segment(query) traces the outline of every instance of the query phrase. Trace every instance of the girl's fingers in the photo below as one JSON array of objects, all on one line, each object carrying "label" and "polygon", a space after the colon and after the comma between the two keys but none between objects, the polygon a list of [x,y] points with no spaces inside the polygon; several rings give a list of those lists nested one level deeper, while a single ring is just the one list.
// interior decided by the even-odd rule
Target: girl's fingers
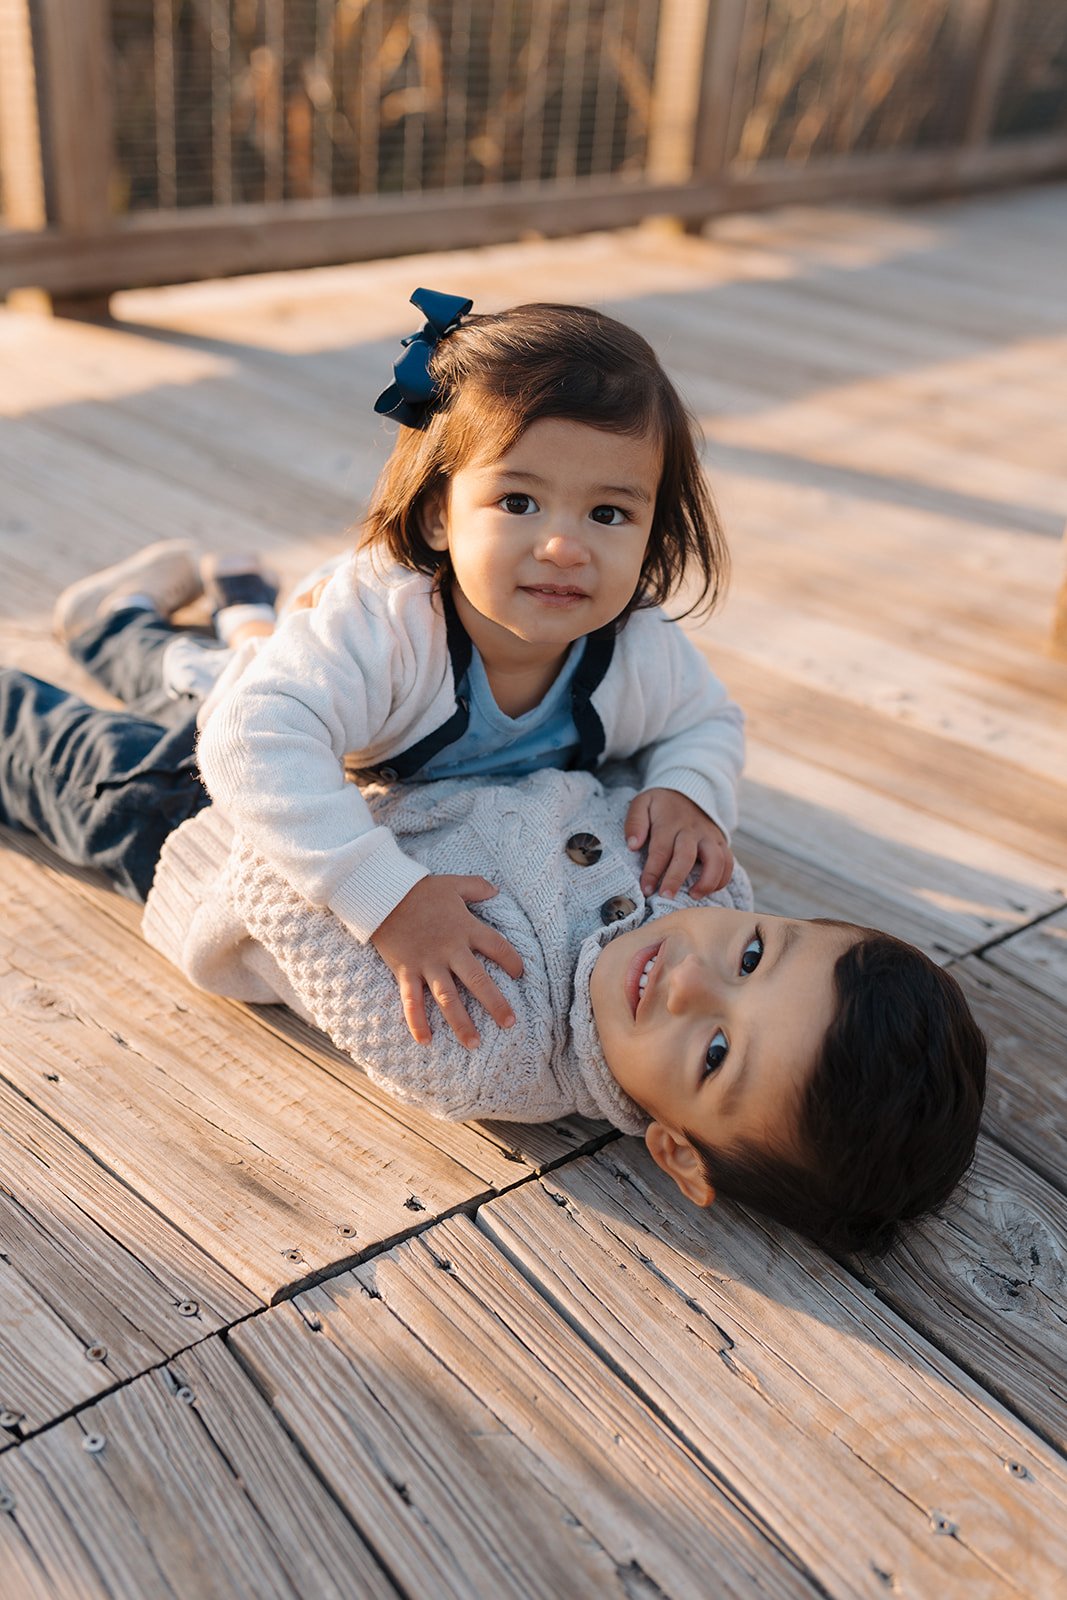
[{"label": "girl's fingers", "polygon": [[493,897],[499,892],[498,887],[483,877],[477,876],[456,878],[455,883],[461,896],[467,903],[482,901]]},{"label": "girl's fingers", "polygon": [[397,977],[404,1015],[412,1037],[418,1044],[428,1044],[432,1038],[426,1014],[424,988],[421,976],[414,978],[405,975]]},{"label": "girl's fingers", "polygon": [[648,858],[645,862],[645,869],[641,874],[641,894],[652,894],[669,864],[672,853],[672,845],[663,845],[657,842],[656,837],[653,833],[653,841],[648,847]]},{"label": "girl's fingers", "polygon": [[480,922],[471,940],[471,948],[492,961],[516,980],[523,975],[523,961],[518,952],[502,933]]},{"label": "girl's fingers", "polygon": [[697,842],[691,835],[683,833],[676,838],[672,855],[662,881],[660,892],[665,896],[674,897],[689,876],[697,859]]},{"label": "girl's fingers", "polygon": [[439,973],[428,979],[430,991],[444,1020],[461,1044],[470,1049],[480,1044],[480,1036],[461,999],[451,973]]},{"label": "girl's fingers", "polygon": [[515,1016],[510,1003],[477,957],[471,954],[467,959],[454,964],[455,975],[473,997],[489,1014],[498,1025],[506,1028],[514,1024]]},{"label": "girl's fingers", "polygon": [[628,809],[625,824],[625,836],[628,847],[637,851],[644,846],[649,831],[650,811],[650,801],[646,794],[638,794]]},{"label": "girl's fingers", "polygon": [[728,846],[719,838],[701,840],[698,849],[698,858],[701,863],[701,871],[690,892],[694,898],[702,897],[724,887],[732,875],[733,859]]},{"label": "girl's fingers", "polygon": [[729,848],[723,848],[722,853],[722,865],[717,883],[714,885],[714,889],[724,888],[731,880],[734,868],[734,859]]}]

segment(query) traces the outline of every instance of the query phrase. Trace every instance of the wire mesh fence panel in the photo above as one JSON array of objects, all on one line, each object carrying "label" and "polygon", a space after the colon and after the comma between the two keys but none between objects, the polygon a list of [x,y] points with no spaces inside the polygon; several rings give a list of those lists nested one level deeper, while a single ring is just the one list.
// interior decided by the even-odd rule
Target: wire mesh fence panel
[{"label": "wire mesh fence panel", "polygon": [[1067,5],[1061,0],[1016,0],[1008,48],[994,123],[994,136],[1001,138],[1067,130]]},{"label": "wire mesh fence panel", "polygon": [[659,0],[110,0],[116,163],[113,202],[117,211],[366,194],[395,194],[639,172],[645,147]]},{"label": "wire mesh fence panel", "polygon": [[[806,161],[817,157],[892,150],[919,150],[950,146],[962,138],[981,34],[982,7],[971,0],[818,0],[748,0],[731,121],[730,151],[746,167],[764,160]],[[1036,10],[1048,0],[1029,0]]]}]

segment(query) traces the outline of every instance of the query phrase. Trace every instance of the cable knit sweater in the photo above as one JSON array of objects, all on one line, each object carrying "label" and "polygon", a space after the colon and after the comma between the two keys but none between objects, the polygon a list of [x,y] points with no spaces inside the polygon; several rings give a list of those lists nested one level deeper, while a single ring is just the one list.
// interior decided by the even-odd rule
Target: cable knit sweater
[{"label": "cable knit sweater", "polygon": [[[624,845],[623,822],[634,788],[607,786],[589,774],[546,770],[502,786],[459,780],[364,791],[376,825],[389,828],[411,857],[433,873],[481,873],[500,888],[497,897],[478,904],[475,913],[502,932],[520,952],[526,970],[518,981],[492,968],[517,1017],[513,1029],[501,1029],[473,999],[469,1003],[483,1041],[473,1052],[464,1048],[435,1014],[431,1046],[418,1046],[407,1032],[395,979],[372,945],[361,943],[331,911],[309,904],[211,807],[182,825],[165,845],[144,916],[144,936],[204,988],[249,1002],[284,1002],[319,1026],[379,1084],[400,1099],[452,1120],[483,1117],[544,1122],[574,1112],[608,1120],[625,1132],[642,1133],[649,1120],[613,1079],[600,1047],[589,997],[589,976],[604,944],[645,921],[700,902],[643,897],[638,884],[641,859]],[[738,867],[729,886],[710,901],[743,909],[752,905],[748,879]],[[584,866],[567,854],[566,843],[577,833],[593,835],[603,849],[599,860]],[[604,922],[610,902],[620,921]]]}]

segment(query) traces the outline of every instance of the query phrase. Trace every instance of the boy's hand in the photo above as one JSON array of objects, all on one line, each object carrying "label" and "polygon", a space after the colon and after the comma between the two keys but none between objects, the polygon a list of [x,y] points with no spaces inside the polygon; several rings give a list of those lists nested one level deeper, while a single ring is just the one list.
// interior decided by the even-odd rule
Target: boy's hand
[{"label": "boy's hand", "polygon": [[523,974],[523,961],[508,939],[469,912],[468,903],[492,898],[499,890],[484,878],[442,875],[425,877],[413,886],[372,935],[371,941],[398,980],[405,1019],[415,1042],[427,1044],[432,1040],[425,1007],[424,987],[428,987],[447,1024],[465,1047],[474,1049],[481,1040],[456,987],[457,979],[499,1024],[508,1028],[516,1021],[511,1006],[477,957],[488,957],[516,980]]},{"label": "boy's hand", "polygon": [[712,893],[729,883],[733,870],[733,857],[725,837],[716,824],[693,802],[675,790],[655,788],[638,793],[628,810],[625,827],[626,840],[631,849],[640,850],[647,843],[647,860],[641,879],[641,891],[646,895],[656,891],[671,898],[682,887],[698,860],[701,864],[700,874],[690,892],[695,898]]}]

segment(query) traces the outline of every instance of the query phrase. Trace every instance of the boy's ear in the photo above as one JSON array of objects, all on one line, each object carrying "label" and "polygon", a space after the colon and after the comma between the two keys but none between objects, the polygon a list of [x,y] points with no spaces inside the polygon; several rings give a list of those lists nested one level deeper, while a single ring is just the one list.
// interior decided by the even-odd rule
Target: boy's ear
[{"label": "boy's ear", "polygon": [[696,1147],[686,1138],[677,1136],[662,1124],[654,1121],[645,1133],[645,1143],[655,1163],[673,1179],[683,1194],[697,1207],[709,1207],[715,1199],[715,1190],[706,1178],[702,1159]]},{"label": "boy's ear", "polygon": [[432,549],[438,552],[445,552],[448,547],[448,518],[447,514],[448,498],[446,488],[440,488],[422,498],[416,512],[420,532],[425,543]]}]

